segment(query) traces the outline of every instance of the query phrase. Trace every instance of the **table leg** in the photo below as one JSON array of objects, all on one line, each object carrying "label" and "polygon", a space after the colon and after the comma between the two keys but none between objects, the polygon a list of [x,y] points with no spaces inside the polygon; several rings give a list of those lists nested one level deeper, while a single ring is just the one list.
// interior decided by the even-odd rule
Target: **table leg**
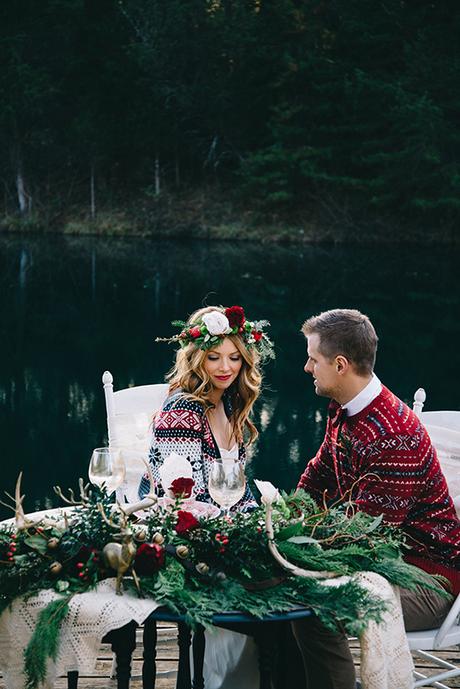
[{"label": "table leg", "polygon": [[269,631],[270,625],[258,625],[254,632],[253,637],[258,649],[258,655],[260,679],[259,689],[271,689],[272,685],[271,681],[273,668],[275,667],[277,651],[273,636],[274,628]]},{"label": "table leg", "polygon": [[131,673],[131,664],[132,654],[136,646],[136,630],[137,626],[135,622],[131,622],[123,627],[107,634],[104,640],[111,643],[112,650],[116,656],[116,669],[117,689],[129,689]]},{"label": "table leg", "polygon": [[79,674],[78,671],[70,671],[68,672],[67,673],[67,689],[77,689],[78,685]]},{"label": "table leg", "polygon": [[143,689],[155,689],[156,671],[156,655],[157,633],[157,627],[156,620],[146,620],[144,625],[143,640],[143,658],[142,681],[142,685]]},{"label": "table leg", "polygon": [[191,689],[191,680],[190,665],[189,650],[191,642],[191,632],[189,626],[182,622],[178,622],[178,635],[179,657],[179,661],[177,678],[176,689]]},{"label": "table leg", "polygon": [[204,629],[200,624],[194,632],[192,645],[193,657],[194,672],[192,685],[192,689],[204,689],[204,682],[203,671],[205,647],[205,636]]}]

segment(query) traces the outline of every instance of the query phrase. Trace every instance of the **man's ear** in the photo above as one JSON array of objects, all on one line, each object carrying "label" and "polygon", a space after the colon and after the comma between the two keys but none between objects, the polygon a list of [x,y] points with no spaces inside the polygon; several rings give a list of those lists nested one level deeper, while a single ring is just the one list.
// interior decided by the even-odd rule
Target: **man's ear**
[{"label": "man's ear", "polygon": [[335,363],[337,372],[342,375],[348,370],[350,366],[350,362],[349,361],[345,356],[341,355],[337,355],[335,358]]}]

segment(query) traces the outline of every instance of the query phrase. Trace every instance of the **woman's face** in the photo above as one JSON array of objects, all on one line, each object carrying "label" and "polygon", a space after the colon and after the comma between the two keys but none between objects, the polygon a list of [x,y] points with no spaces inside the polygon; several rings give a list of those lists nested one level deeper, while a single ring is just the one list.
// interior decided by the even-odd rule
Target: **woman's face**
[{"label": "woman's face", "polygon": [[243,359],[241,354],[235,345],[230,339],[226,337],[219,346],[207,351],[204,360],[203,366],[208,375],[213,386],[218,389],[223,390],[228,389],[238,376],[243,363]]}]

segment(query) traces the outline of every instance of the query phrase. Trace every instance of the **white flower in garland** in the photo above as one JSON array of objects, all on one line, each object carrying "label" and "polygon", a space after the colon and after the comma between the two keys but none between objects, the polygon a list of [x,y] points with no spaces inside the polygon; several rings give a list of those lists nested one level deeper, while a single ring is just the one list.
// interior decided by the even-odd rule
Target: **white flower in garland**
[{"label": "white flower in garland", "polygon": [[231,330],[228,319],[224,314],[218,311],[212,311],[207,313],[202,316],[202,320],[206,327],[210,335],[215,336],[219,336],[225,334]]},{"label": "white flower in garland", "polygon": [[254,482],[261,494],[261,498],[262,504],[267,505],[278,502],[281,498],[279,491],[271,482],[259,480],[255,479]]}]

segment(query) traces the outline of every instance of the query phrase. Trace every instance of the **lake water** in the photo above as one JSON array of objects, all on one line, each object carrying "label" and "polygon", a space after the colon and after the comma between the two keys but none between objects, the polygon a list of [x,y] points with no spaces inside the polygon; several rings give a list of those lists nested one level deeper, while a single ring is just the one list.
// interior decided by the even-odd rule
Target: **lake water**
[{"label": "lake water", "polygon": [[249,470],[254,477],[271,480],[282,488],[291,488],[320,443],[324,429],[325,400],[315,396],[310,376],[304,375],[305,341],[299,330],[304,318],[327,308],[355,307],[370,315],[380,337],[376,371],[385,384],[409,404],[417,387],[425,386],[428,396],[426,408],[460,408],[458,371],[460,328],[460,252],[453,248],[379,247],[294,247],[216,242],[155,241],[136,239],[71,238],[62,236],[0,238],[0,380],[1,490],[12,491],[20,468],[24,470],[25,507],[29,510],[58,503],[51,486],[76,486],[78,476],[86,475],[91,449],[106,441],[105,409],[101,377],[106,368],[113,373],[116,388],[161,381],[172,361],[173,347],[153,342],[155,337],[174,333],[170,320],[184,317],[203,303],[243,304],[250,319],[270,319],[278,359],[265,367],[265,391],[255,413],[261,434]]}]

